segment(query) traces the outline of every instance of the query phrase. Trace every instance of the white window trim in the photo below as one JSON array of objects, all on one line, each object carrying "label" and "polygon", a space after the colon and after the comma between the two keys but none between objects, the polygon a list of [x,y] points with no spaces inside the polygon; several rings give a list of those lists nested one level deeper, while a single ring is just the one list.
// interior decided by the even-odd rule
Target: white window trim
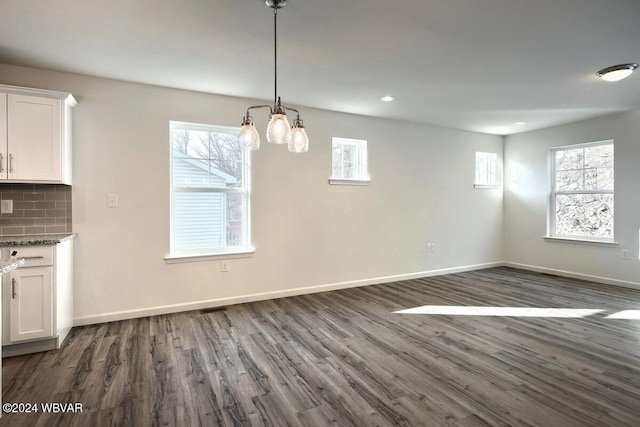
[{"label": "white window trim", "polygon": [[[368,141],[366,140],[340,137],[332,137],[332,143],[331,147],[332,151],[332,175],[328,181],[330,185],[346,185],[365,186],[370,184],[371,180],[369,171],[368,152]],[[357,146],[359,150],[359,157],[360,155],[359,163],[364,165],[364,171],[366,174],[366,178],[341,178],[333,176],[333,157],[334,141],[338,139],[341,145],[350,145]]]},{"label": "white window trim", "polygon": [[597,239],[575,238],[552,236],[542,236],[543,239],[548,242],[559,243],[563,243],[576,244],[598,246],[612,247],[619,246],[619,243],[616,241],[602,240]]},{"label": "white window trim", "polygon": [[235,259],[248,258],[252,257],[255,252],[255,248],[253,248],[234,251],[211,253],[190,254],[176,255],[168,255],[164,257],[166,263],[169,264],[185,263],[190,262],[197,262],[228,259]]},{"label": "white window trim", "polygon": [[370,185],[371,181],[371,180],[344,179],[330,178],[328,181],[330,185],[345,185],[362,186],[366,186]]},{"label": "white window trim", "polygon": [[[549,203],[547,211],[547,234],[542,238],[546,241],[551,242],[561,242],[579,244],[606,246],[617,246],[618,244],[615,238],[615,213],[614,216],[614,224],[613,237],[607,238],[555,234],[556,224],[555,212],[556,202],[556,195],[577,194],[614,194],[615,190],[615,180],[614,183],[614,190],[571,190],[555,191],[555,158],[554,154],[556,151],[590,147],[609,144],[613,145],[615,150],[614,140],[611,139],[592,142],[553,147],[548,150],[548,171],[550,191],[549,192]],[[615,173],[615,153],[614,155],[614,175]]]},{"label": "white window trim", "polygon": [[[484,152],[476,151],[475,154],[475,162],[476,168],[475,173],[474,188],[479,189],[497,189],[501,187],[500,183],[499,185],[498,157],[497,153],[489,152]],[[491,159],[495,164],[495,183],[478,183],[477,162],[478,154],[486,155],[490,155],[496,158]],[[489,165],[487,165],[487,177],[489,177]]]},{"label": "white window trim", "polygon": [[194,262],[221,259],[228,259],[250,257],[255,253],[255,249],[251,244],[251,181],[250,177],[251,163],[251,155],[249,150],[244,152],[246,166],[243,170],[242,180],[246,185],[246,190],[236,188],[212,189],[193,187],[183,187],[177,191],[192,192],[240,193],[246,194],[247,211],[246,226],[246,236],[245,240],[251,246],[229,246],[222,248],[204,248],[188,250],[174,250],[174,195],[175,191],[173,181],[173,156],[172,152],[173,142],[173,129],[180,129],[198,130],[209,131],[212,127],[221,129],[234,130],[239,129],[231,126],[202,124],[178,121],[170,121],[169,128],[170,155],[169,160],[170,185],[169,189],[170,195],[170,237],[169,254],[164,257],[167,264],[186,262]]}]

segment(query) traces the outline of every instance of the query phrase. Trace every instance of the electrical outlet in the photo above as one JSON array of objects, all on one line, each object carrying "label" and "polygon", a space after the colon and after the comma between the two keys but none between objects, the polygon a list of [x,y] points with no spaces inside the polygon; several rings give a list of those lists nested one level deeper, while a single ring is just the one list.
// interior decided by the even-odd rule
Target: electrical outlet
[{"label": "electrical outlet", "polygon": [[629,250],[625,249],[622,249],[621,254],[621,258],[624,259],[629,259]]},{"label": "electrical outlet", "polygon": [[428,253],[432,253],[435,252],[435,243],[427,243],[426,246],[426,250]]},{"label": "electrical outlet", "polygon": [[5,214],[9,214],[13,213],[13,200],[2,200],[0,204],[0,213]]},{"label": "electrical outlet", "polygon": [[221,261],[221,272],[229,272],[230,266],[230,265],[229,261],[226,260],[222,260],[224,261]]}]

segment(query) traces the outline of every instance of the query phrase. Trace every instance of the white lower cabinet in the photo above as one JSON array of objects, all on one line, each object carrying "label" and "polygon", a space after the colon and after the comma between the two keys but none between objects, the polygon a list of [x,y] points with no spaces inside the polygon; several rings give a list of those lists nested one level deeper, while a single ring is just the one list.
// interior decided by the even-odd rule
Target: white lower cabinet
[{"label": "white lower cabinet", "polygon": [[72,309],[72,240],[70,239],[53,246],[31,246],[10,248],[11,252],[17,252],[15,256],[25,258],[25,265],[4,276],[2,283],[2,334],[3,356],[10,356],[59,348],[71,328],[73,314]]},{"label": "white lower cabinet", "polygon": [[53,325],[53,266],[43,267],[19,268],[10,274],[11,296],[9,302],[9,343],[42,338],[50,338],[54,336]]}]

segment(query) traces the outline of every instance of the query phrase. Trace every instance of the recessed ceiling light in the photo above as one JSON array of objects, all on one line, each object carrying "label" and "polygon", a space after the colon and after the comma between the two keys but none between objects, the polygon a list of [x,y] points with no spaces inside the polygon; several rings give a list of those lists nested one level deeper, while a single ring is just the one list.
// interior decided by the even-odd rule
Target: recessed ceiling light
[{"label": "recessed ceiling light", "polygon": [[521,121],[519,122],[515,122],[514,125],[517,126],[521,126],[527,124],[527,122]]},{"label": "recessed ceiling light", "polygon": [[622,64],[609,67],[603,69],[597,72],[596,75],[604,80],[609,81],[618,81],[623,79],[631,75],[634,70],[638,68],[638,64],[634,63],[629,63],[627,64]]},{"label": "recessed ceiling light", "polygon": [[388,96],[383,96],[381,99],[381,101],[386,102],[390,102],[394,100],[395,98],[393,96],[387,95]]}]

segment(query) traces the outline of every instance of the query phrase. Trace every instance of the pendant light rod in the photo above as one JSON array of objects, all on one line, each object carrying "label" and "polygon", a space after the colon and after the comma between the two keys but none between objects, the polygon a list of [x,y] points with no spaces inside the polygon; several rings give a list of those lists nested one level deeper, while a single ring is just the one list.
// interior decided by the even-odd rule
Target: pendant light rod
[{"label": "pendant light rod", "polygon": [[273,9],[274,13],[274,104],[278,104],[277,85],[277,13],[278,9],[283,8],[286,4],[286,0],[265,0],[265,4],[269,7]]},{"label": "pendant light rod", "polygon": [[274,6],[274,63],[274,103],[278,102],[277,101],[277,69],[277,12],[278,8]]}]

